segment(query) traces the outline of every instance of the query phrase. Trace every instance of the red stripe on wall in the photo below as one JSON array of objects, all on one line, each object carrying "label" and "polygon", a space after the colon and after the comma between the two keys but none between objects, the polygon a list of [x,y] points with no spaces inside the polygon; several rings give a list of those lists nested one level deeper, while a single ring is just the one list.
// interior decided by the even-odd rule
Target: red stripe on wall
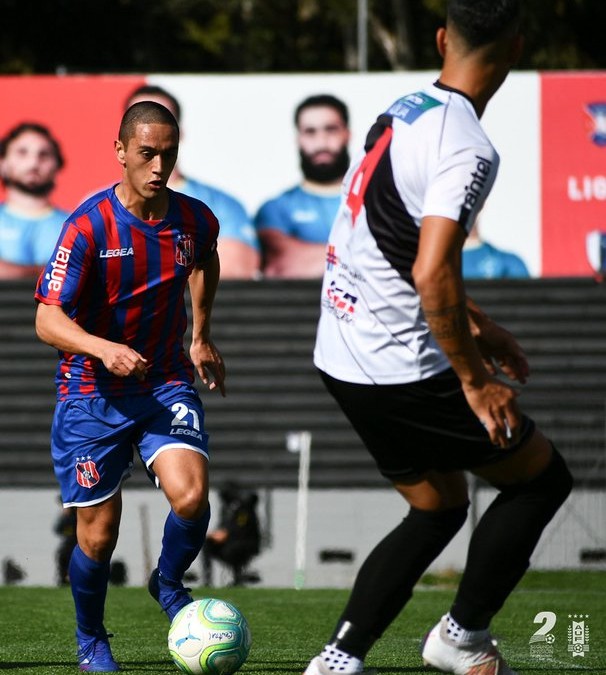
[{"label": "red stripe on wall", "polygon": [[586,237],[593,230],[606,230],[606,144],[600,145],[599,127],[606,125],[606,116],[601,119],[595,111],[595,104],[606,103],[606,73],[543,74],[541,78],[542,210],[542,272],[544,276],[584,276],[594,274],[587,257]]}]

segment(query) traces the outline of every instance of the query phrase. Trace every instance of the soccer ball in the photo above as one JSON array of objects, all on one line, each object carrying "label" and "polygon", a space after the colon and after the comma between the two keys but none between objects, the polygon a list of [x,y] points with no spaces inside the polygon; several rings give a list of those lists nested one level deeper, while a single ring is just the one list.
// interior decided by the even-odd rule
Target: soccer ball
[{"label": "soccer ball", "polygon": [[168,631],[168,648],[173,661],[182,672],[194,675],[232,675],[242,666],[248,655],[251,645],[251,635],[246,619],[234,605],[219,599],[206,598],[194,601],[182,608],[174,618]]}]

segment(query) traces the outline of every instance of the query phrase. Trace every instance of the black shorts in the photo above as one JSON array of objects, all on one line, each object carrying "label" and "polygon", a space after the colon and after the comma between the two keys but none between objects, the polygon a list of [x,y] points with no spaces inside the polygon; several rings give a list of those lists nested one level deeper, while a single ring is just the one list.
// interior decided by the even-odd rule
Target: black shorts
[{"label": "black shorts", "polygon": [[336,400],[373,457],[381,473],[390,480],[413,480],[430,470],[442,472],[472,469],[496,462],[519,449],[534,432],[535,424],[530,418],[523,416],[520,438],[517,443],[505,449],[492,444],[487,432],[467,403],[458,378],[453,370],[449,369],[419,382],[393,385],[373,385],[349,383],[335,379],[319,371],[328,390]]}]

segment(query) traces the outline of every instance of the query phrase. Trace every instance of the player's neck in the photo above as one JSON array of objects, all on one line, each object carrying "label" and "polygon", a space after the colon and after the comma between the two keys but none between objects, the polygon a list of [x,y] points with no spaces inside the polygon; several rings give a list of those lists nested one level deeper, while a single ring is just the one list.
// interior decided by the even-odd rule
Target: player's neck
[{"label": "player's neck", "polygon": [[446,41],[442,47],[444,55],[444,61],[439,80],[442,84],[462,92],[472,100],[477,115],[480,119],[488,103],[503,83],[516,59],[522,44],[517,41],[505,40],[468,52],[462,51],[456,47],[456,39],[448,50]]},{"label": "player's neck", "polygon": [[49,199],[48,195],[40,196],[24,192],[14,187],[6,189],[5,204],[11,211],[19,215],[30,217],[40,217],[45,215],[53,209]]},{"label": "player's neck", "polygon": [[499,88],[504,80],[506,75],[499,70],[490,68],[486,68],[472,73],[466,73],[465,71],[453,72],[443,70],[440,76],[439,80],[442,84],[466,94],[472,102],[478,118],[481,118],[489,101]]},{"label": "player's neck", "polygon": [[146,198],[140,195],[127,185],[122,182],[116,186],[115,192],[118,199],[123,206],[132,214],[141,220],[148,221],[160,221],[165,217],[168,210],[169,202],[168,192],[164,190],[159,194],[152,198]]},{"label": "player's neck", "polygon": [[342,178],[326,183],[320,183],[304,178],[300,186],[305,190],[314,194],[327,195],[332,195],[339,194],[341,190]]}]

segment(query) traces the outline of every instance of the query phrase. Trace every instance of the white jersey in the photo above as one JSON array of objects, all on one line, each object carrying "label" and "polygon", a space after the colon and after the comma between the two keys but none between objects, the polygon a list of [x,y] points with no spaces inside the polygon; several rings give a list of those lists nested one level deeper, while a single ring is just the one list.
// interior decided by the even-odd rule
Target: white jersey
[{"label": "white jersey", "polygon": [[343,198],[329,237],[321,301],[321,312],[314,354],[314,365],[333,377],[347,382],[367,384],[399,384],[421,380],[445,370],[450,364],[429,331],[412,278],[412,269],[417,253],[421,220],[427,216],[440,216],[456,221],[469,232],[496,178],[499,158],[483,130],[470,100],[462,93],[443,86],[438,82],[424,90],[405,96],[397,101],[379,118],[368,134],[365,151],[353,163],[345,178]]}]

